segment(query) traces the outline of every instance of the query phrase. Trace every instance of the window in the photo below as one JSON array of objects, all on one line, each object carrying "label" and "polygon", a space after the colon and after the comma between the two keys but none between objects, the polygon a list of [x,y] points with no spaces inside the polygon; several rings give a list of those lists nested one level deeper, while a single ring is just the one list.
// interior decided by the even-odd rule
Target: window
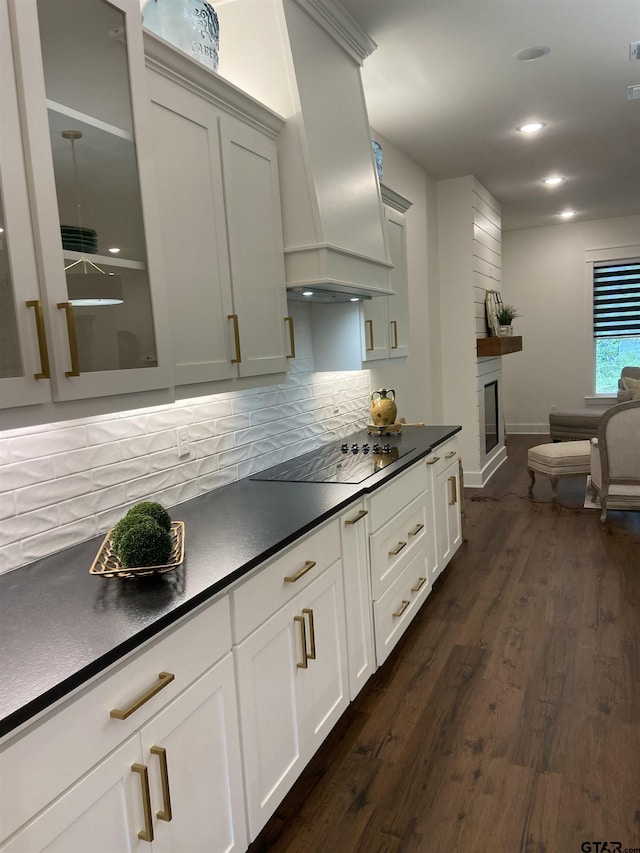
[{"label": "window", "polygon": [[595,394],[616,394],[621,370],[626,365],[640,365],[640,261],[627,261],[622,263],[594,265],[593,326],[595,357]]}]

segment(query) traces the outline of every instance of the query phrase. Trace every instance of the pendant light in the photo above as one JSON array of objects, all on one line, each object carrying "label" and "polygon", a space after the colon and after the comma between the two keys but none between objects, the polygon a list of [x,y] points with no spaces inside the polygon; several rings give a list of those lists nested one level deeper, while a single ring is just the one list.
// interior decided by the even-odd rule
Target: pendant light
[{"label": "pendant light", "polygon": [[[102,306],[119,304],[123,302],[122,286],[120,277],[112,273],[107,273],[85,255],[86,249],[97,250],[97,236],[93,230],[83,228],[75,142],[82,138],[82,132],[77,130],[66,130],[61,132],[62,137],[70,141],[71,146],[78,226],[61,226],[63,247],[69,249],[79,249],[82,253],[80,258],[65,266],[69,302],[74,306]],[[81,272],[68,273],[74,268],[81,265]]]}]

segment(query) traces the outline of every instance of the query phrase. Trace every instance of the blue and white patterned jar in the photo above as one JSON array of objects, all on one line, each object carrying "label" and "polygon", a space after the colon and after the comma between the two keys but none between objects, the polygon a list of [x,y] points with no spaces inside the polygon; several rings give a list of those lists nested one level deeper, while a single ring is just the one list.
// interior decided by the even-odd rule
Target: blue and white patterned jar
[{"label": "blue and white patterned jar", "polygon": [[144,27],[158,35],[212,70],[217,70],[219,58],[219,20],[214,8],[205,0],[140,0]]}]

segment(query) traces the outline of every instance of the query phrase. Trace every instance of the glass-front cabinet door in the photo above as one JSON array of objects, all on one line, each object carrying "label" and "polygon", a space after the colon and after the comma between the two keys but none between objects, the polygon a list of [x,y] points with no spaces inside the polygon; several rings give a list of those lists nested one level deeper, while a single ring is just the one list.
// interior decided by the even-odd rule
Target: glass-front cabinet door
[{"label": "glass-front cabinet door", "polygon": [[137,0],[9,0],[22,86],[24,131],[30,160],[32,210],[37,237],[36,254],[41,272],[41,287],[52,338],[54,399],[69,400],[162,388],[170,385],[169,360],[165,355],[166,315],[149,134],[148,130],[140,6]]},{"label": "glass-front cabinet door", "polygon": [[0,0],[0,361],[0,406],[16,406],[49,401],[51,397],[48,355],[44,317],[40,296],[28,199],[27,185],[7,6],[6,0]]}]

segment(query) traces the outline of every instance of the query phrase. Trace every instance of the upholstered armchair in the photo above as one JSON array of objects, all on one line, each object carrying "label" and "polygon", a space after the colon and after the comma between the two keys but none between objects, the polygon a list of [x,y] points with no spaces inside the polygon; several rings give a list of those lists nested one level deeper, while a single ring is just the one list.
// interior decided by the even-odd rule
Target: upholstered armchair
[{"label": "upholstered armchair", "polygon": [[598,437],[591,439],[591,480],[594,499],[599,498],[602,511],[600,521],[605,521],[608,509],[640,510],[640,400],[633,400],[612,406],[602,414],[599,426]]}]

